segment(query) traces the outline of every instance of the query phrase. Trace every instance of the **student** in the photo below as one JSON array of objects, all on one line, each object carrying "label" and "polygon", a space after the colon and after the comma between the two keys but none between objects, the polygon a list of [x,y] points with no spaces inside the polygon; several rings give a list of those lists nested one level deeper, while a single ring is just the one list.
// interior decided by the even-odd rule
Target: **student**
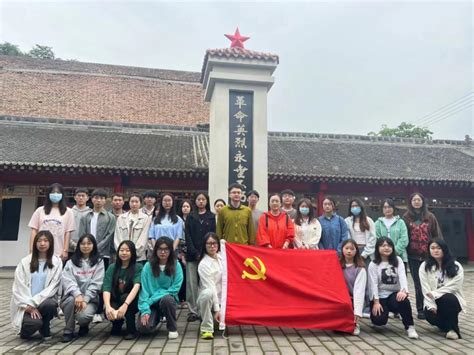
[{"label": "student", "polygon": [[260,216],[263,214],[263,211],[259,210],[257,207],[258,202],[260,197],[258,191],[254,190],[250,190],[247,194],[248,207],[251,209],[252,213],[252,217],[254,225],[254,230],[257,231],[258,229],[258,225]]},{"label": "student", "polygon": [[340,262],[348,290],[353,303],[355,329],[354,327],[353,335],[360,335],[360,326],[359,322],[363,315],[363,311],[366,287],[367,283],[367,273],[365,269],[365,263],[360,253],[357,243],[352,239],[347,239],[342,244],[342,254],[340,257]]},{"label": "student", "polygon": [[142,212],[150,216],[155,217],[154,213],[158,195],[156,192],[152,191],[147,191],[143,193],[144,208],[143,206]]},{"label": "student", "polygon": [[277,193],[271,193],[269,200],[269,204],[270,212],[264,212],[260,218],[259,222],[259,226],[257,234],[257,245],[259,246],[271,248],[286,249],[292,244],[295,232],[294,228],[294,224],[290,217],[281,209],[281,196]]},{"label": "student", "polygon": [[407,211],[403,216],[405,222],[407,227],[409,241],[407,249],[408,258],[408,262],[415,287],[416,303],[418,319],[425,319],[423,308],[423,296],[419,276],[419,270],[421,263],[425,260],[428,255],[428,245],[431,239],[442,238],[440,227],[436,218],[428,209],[425,197],[420,193],[416,192],[411,195],[408,202]]},{"label": "student", "polygon": [[228,188],[230,203],[228,206],[224,206],[219,212],[217,220],[216,232],[219,238],[226,240],[228,242],[249,245],[255,245],[255,233],[251,210],[246,206],[242,205],[242,185],[233,182]]},{"label": "student", "polygon": [[297,211],[293,206],[295,199],[295,195],[293,191],[289,189],[286,189],[281,192],[281,196],[283,201],[282,211],[286,212],[293,221],[296,217],[297,213]]},{"label": "student", "polygon": [[74,196],[75,204],[71,209],[73,213],[76,229],[71,232],[69,246],[69,257],[71,256],[76,248],[79,237],[79,231],[80,221],[83,216],[92,210],[87,204],[89,197],[89,191],[85,188],[76,188]]},{"label": "student", "polygon": [[124,320],[126,321],[127,332],[124,339],[128,340],[132,340],[136,338],[138,334],[136,329],[135,316],[138,311],[138,293],[140,289],[142,264],[137,262],[137,255],[134,243],[130,240],[123,240],[117,247],[116,263],[110,265],[106,272],[102,289],[105,308],[105,314],[107,319],[112,322],[112,326],[111,335],[120,336]]},{"label": "student", "polygon": [[408,261],[406,248],[408,244],[408,231],[405,222],[398,215],[394,215],[396,208],[395,203],[392,199],[388,198],[382,202],[382,209],[384,216],[377,219],[375,223],[375,233],[377,238],[384,237],[390,238],[394,242],[396,254],[403,260],[405,268],[407,271]]},{"label": "student", "polygon": [[332,249],[337,251],[340,256],[341,254],[341,248],[342,242],[348,238],[348,230],[347,225],[342,217],[339,216],[336,212],[336,203],[334,199],[330,197],[326,197],[323,201],[323,214],[319,218],[322,229],[321,239],[319,243],[319,249]]},{"label": "student", "polygon": [[31,229],[30,242],[30,253],[32,252],[34,239],[39,230],[47,230],[52,233],[54,240],[54,254],[59,257],[64,261],[68,260],[68,255],[70,235],[76,228],[72,211],[66,207],[66,198],[63,186],[55,182],[47,188],[44,206],[38,207],[33,214],[28,225]]},{"label": "student", "polygon": [[393,240],[383,237],[378,239],[376,243],[374,259],[369,265],[368,271],[369,277],[369,284],[371,295],[371,320],[373,324],[379,326],[387,324],[389,312],[400,314],[403,323],[409,338],[417,339],[418,335],[415,329],[412,314],[411,306],[408,297],[408,287],[404,265],[401,258],[396,255]]},{"label": "student", "polygon": [[360,253],[366,264],[368,266],[374,254],[376,240],[375,231],[375,225],[372,219],[367,215],[364,204],[360,199],[354,198],[349,203],[348,216],[345,220],[348,230],[348,237],[355,240],[358,246]]},{"label": "student", "polygon": [[158,325],[161,315],[166,318],[169,339],[176,339],[179,335],[177,329],[176,304],[178,300],[177,296],[183,280],[183,274],[180,264],[177,262],[173,247],[173,243],[171,239],[167,237],[161,237],[156,241],[150,261],[144,265],[141,277],[141,287],[138,304],[139,314],[139,329],[140,333],[150,333]]},{"label": "student", "polygon": [[62,262],[60,258],[54,254],[54,238],[50,231],[40,231],[34,236],[32,253],[22,259],[16,268],[12,290],[12,297],[10,306],[11,310],[11,321],[15,330],[19,331],[21,339],[29,339],[38,330],[44,339],[50,338],[50,322],[56,314],[58,306],[56,296],[60,285],[62,266]]},{"label": "student", "polygon": [[99,254],[97,243],[93,235],[89,234],[84,234],[79,239],[75,252],[71,258],[66,264],[62,274],[62,282],[63,292],[61,301],[61,305],[65,318],[66,324],[64,330],[62,341],[69,342],[73,340],[74,334],[75,322],[77,321],[80,327],[78,336],[86,336],[89,331],[89,325],[98,308],[99,300],[99,292],[102,286],[104,275],[104,263]]},{"label": "student", "polygon": [[[180,303],[180,308],[187,308],[188,306],[186,301],[187,297],[187,265],[186,258],[187,248],[185,238],[180,239],[177,249],[177,256],[181,266],[183,270],[183,282],[180,290],[178,295]],[[189,199],[185,199],[181,203],[178,214],[183,220],[183,235],[185,235],[185,225],[189,215],[193,212],[192,203]]]},{"label": "student", "polygon": [[184,239],[184,221],[176,214],[176,210],[174,204],[174,196],[169,193],[164,193],[161,198],[161,202],[157,216],[154,218],[154,222],[150,228],[148,237],[151,242],[151,246],[154,247],[154,244],[157,239],[163,237],[167,237],[171,239],[173,243],[173,250],[176,250],[181,240]]},{"label": "student", "polygon": [[152,217],[143,212],[141,208],[142,196],[136,193],[132,193],[129,198],[130,211],[124,213],[117,218],[117,221],[114,236],[114,244],[115,250],[118,250],[118,246],[125,240],[129,240],[133,242],[136,248],[137,257],[137,261],[144,265],[147,258],[148,240],[148,236],[151,223]]},{"label": "student", "polygon": [[422,263],[419,270],[419,274],[424,300],[424,312],[426,319],[429,323],[438,327],[441,331],[446,332],[446,338],[452,340],[461,339],[458,321],[459,312],[466,309],[466,303],[464,297],[462,288],[463,284],[463,269],[460,263],[455,260],[450,251],[445,241],[441,239],[435,239],[429,242],[429,254],[427,260]]},{"label": "student", "polygon": [[226,206],[226,202],[222,199],[216,199],[214,203],[214,207],[216,218],[217,220],[217,216],[222,208],[225,206]]},{"label": "student", "polygon": [[305,249],[318,249],[318,244],[320,240],[322,231],[320,222],[316,216],[315,210],[309,199],[303,198],[297,203],[297,214],[295,220],[295,236],[294,243],[296,248]]},{"label": "student", "polygon": [[198,287],[198,261],[201,257],[205,237],[210,231],[215,233],[216,225],[215,215],[210,210],[210,204],[208,194],[202,191],[197,192],[194,202],[196,207],[186,220],[185,236],[187,249],[186,258],[186,297],[189,307],[189,312],[186,321],[191,322],[198,319],[196,305],[197,307]]},{"label": "student", "polygon": [[126,211],[123,210],[124,203],[125,203],[123,194],[118,192],[116,192],[112,194],[111,199],[112,210],[111,211],[113,215],[117,218]]},{"label": "student", "polygon": [[197,301],[199,313],[202,320],[200,328],[202,339],[213,339],[214,323],[214,319],[219,322],[220,320],[220,304],[222,285],[222,259],[220,253],[219,239],[215,233],[209,232],[204,237],[198,269],[200,283],[199,286],[199,295]]}]

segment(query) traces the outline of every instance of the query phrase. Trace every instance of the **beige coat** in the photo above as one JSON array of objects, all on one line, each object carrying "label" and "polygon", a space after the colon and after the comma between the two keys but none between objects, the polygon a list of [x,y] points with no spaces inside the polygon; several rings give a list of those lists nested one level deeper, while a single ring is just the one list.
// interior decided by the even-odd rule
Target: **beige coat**
[{"label": "beige coat", "polygon": [[119,216],[117,219],[116,227],[114,237],[114,242],[115,250],[117,250],[120,243],[124,240],[131,240],[135,244],[137,252],[137,261],[141,261],[146,260],[146,252],[148,244],[148,234],[152,219],[152,216],[146,214],[139,210],[138,217],[135,223],[131,226],[131,211],[125,213]]}]

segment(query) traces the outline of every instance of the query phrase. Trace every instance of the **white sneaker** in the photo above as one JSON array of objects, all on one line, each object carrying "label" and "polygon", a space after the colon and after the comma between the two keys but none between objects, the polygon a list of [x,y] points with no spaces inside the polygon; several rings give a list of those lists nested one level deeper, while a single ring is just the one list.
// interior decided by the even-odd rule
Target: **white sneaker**
[{"label": "white sneaker", "polygon": [[168,338],[170,339],[174,339],[178,338],[179,335],[177,331],[170,331],[168,334]]},{"label": "white sneaker", "polygon": [[455,331],[451,330],[449,331],[448,331],[446,335],[446,339],[452,340],[456,340],[460,338],[459,337],[457,333]]},{"label": "white sneaker", "polygon": [[63,310],[59,307],[58,306],[57,315],[58,313],[58,318],[62,318],[60,317],[64,316]]},{"label": "white sneaker", "polygon": [[362,313],[362,318],[365,318],[370,319],[370,313]]},{"label": "white sneaker", "polygon": [[103,322],[104,319],[103,318],[101,314],[94,314],[92,321],[92,323],[99,323]]},{"label": "white sneaker", "polygon": [[411,339],[418,339],[419,337],[416,331],[414,326],[409,326],[407,330],[408,337]]},{"label": "white sneaker", "polygon": [[359,324],[355,324],[355,326],[354,330],[352,334],[355,336],[361,335],[360,334],[360,326]]}]

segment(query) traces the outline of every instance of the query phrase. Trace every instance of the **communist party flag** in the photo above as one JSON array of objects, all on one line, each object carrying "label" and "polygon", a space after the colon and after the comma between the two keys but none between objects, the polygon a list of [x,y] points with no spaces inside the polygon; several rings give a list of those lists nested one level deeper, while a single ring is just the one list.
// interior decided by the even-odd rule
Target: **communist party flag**
[{"label": "communist party flag", "polygon": [[278,326],[294,328],[304,328],[327,329],[352,333],[354,326],[354,318],[351,300],[337,256],[336,251],[330,250],[272,249],[234,244],[221,241],[221,249],[223,264],[221,311],[221,322],[227,325],[249,325]]}]

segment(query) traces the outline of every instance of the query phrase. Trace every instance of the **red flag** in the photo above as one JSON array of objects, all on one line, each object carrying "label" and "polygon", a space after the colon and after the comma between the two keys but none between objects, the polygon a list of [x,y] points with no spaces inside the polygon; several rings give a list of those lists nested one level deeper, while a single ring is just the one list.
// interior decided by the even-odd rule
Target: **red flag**
[{"label": "red flag", "polygon": [[222,322],[228,325],[249,325],[278,326],[294,328],[304,328],[327,329],[352,333],[354,326],[354,318],[351,300],[337,256],[336,251],[328,250],[274,249],[240,245],[221,241],[221,248],[223,259],[223,276],[221,310]]}]

